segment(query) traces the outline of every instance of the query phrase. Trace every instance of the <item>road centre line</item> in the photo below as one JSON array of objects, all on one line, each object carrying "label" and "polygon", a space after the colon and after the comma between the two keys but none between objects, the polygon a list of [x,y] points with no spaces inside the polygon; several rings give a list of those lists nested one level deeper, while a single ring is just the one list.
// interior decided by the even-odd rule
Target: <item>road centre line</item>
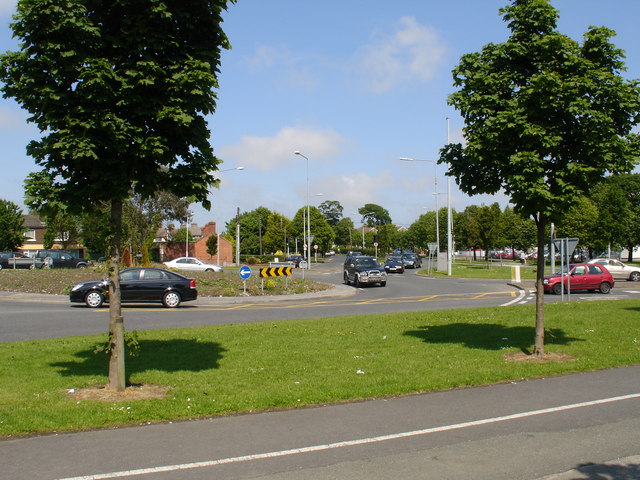
[{"label": "road centre line", "polygon": [[[453,294],[439,294],[419,296],[360,300],[356,299],[342,299],[322,301],[304,302],[291,304],[273,303],[259,303],[245,304],[243,308],[250,309],[258,308],[269,309],[280,309],[306,307],[316,307],[341,306],[371,304],[400,303],[434,301],[445,301],[455,299],[464,299],[469,298],[473,299],[482,298],[490,296],[514,296],[514,291],[499,291],[495,292],[484,292]],[[198,306],[198,310],[229,310],[239,308],[232,305],[223,305],[207,304]]]},{"label": "road centre line", "polygon": [[130,470],[64,478],[58,480],[102,480],[183,470],[212,467],[221,465],[246,462],[302,454],[383,442],[387,441],[455,430],[543,415],[628,400],[640,398],[640,393],[625,395],[578,403],[489,418],[443,426],[366,438],[316,445],[285,450],[196,462]]}]

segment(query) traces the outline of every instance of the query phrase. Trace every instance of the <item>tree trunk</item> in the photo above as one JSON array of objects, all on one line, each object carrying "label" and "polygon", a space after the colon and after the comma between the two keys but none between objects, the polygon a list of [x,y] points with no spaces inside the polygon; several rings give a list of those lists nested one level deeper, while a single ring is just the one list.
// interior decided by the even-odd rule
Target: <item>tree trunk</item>
[{"label": "tree trunk", "polygon": [[537,231],[537,252],[536,291],[536,322],[534,348],[533,354],[540,358],[544,357],[544,289],[543,285],[545,264],[544,249],[546,241],[545,234],[546,221],[539,212],[536,219]]},{"label": "tree trunk", "polygon": [[124,391],[126,386],[125,365],[124,325],[121,307],[121,296],[119,272],[122,222],[122,201],[113,199],[111,205],[110,222],[112,237],[108,269],[109,273],[109,333],[110,349],[108,390]]}]

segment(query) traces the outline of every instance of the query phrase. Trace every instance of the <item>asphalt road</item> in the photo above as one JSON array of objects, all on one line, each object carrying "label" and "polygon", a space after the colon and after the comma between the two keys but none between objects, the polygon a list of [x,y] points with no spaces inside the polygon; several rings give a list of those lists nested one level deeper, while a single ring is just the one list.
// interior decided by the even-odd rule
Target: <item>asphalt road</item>
[{"label": "asphalt road", "polygon": [[[130,305],[123,309],[127,330],[141,330],[232,323],[326,317],[361,314],[430,310],[501,305],[515,301],[523,295],[521,291],[501,280],[475,280],[451,278],[433,278],[416,275],[416,270],[408,270],[404,275],[391,275],[386,287],[371,286],[357,289],[342,284],[342,263],[337,260],[305,272],[304,276],[335,285],[335,289],[318,295],[291,295],[278,297],[201,298],[196,302],[185,303],[178,309],[165,309],[158,305]],[[102,333],[106,331],[108,323],[108,312],[107,308],[92,310],[80,304],[70,304],[67,297],[30,295],[0,295],[0,342],[4,342]],[[297,270],[295,274],[299,277],[303,271]]]},{"label": "asphalt road", "polygon": [[[334,285],[336,289],[317,295],[301,295],[230,298],[201,298],[196,302],[185,303],[177,310],[166,309],[156,305],[128,305],[123,310],[127,330],[140,330],[234,323],[327,317],[348,315],[450,309],[534,303],[535,293],[532,281],[525,282],[518,288],[502,280],[485,280],[418,276],[416,270],[408,270],[403,274],[391,274],[386,287],[371,286],[357,289],[342,283],[342,257],[338,256],[325,264],[317,265],[303,274],[307,277]],[[107,330],[108,320],[107,309],[91,310],[79,304],[70,305],[66,296],[8,295],[0,292],[0,342],[5,342],[103,333]],[[640,282],[618,282],[611,294],[587,293],[572,293],[571,300],[613,300],[623,298],[640,298]],[[552,302],[561,300],[560,296],[546,294],[545,301]],[[301,276],[303,272],[297,268],[294,275]]]},{"label": "asphalt road", "polygon": [[521,479],[640,479],[640,366],[565,376],[356,403],[107,430],[0,440],[1,477],[12,480],[53,479],[89,480],[123,478],[146,480],[239,479],[285,480],[468,479],[480,480]]}]

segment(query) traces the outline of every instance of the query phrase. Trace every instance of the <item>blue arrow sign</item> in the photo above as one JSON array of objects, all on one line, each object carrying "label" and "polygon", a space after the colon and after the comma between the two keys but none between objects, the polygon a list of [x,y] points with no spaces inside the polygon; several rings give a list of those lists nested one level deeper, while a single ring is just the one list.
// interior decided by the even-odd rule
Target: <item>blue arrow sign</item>
[{"label": "blue arrow sign", "polygon": [[247,279],[251,276],[251,270],[249,266],[242,266],[239,271],[239,274],[241,278],[246,280]]}]

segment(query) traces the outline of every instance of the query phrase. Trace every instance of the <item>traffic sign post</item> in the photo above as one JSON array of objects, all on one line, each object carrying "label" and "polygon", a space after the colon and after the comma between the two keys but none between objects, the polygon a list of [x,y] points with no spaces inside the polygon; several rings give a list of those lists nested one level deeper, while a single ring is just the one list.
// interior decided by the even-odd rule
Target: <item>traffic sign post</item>
[{"label": "traffic sign post", "polygon": [[292,268],[289,264],[289,266],[275,266],[265,267],[260,269],[261,285],[261,290],[264,291],[264,278],[285,276],[285,289],[288,289],[288,277],[292,275]]},{"label": "traffic sign post", "polygon": [[567,276],[567,293],[568,301],[570,301],[570,291],[571,279],[569,273],[570,258],[572,255],[579,240],[578,238],[561,238],[557,239],[553,239],[553,246],[560,251],[561,269],[561,301],[564,301],[564,294],[565,290],[564,281],[564,268],[566,264],[567,270],[566,274]]},{"label": "traffic sign post", "polygon": [[240,278],[243,279],[243,288],[245,295],[246,293],[246,281],[251,275],[251,268],[245,265],[240,268],[239,273]]}]

